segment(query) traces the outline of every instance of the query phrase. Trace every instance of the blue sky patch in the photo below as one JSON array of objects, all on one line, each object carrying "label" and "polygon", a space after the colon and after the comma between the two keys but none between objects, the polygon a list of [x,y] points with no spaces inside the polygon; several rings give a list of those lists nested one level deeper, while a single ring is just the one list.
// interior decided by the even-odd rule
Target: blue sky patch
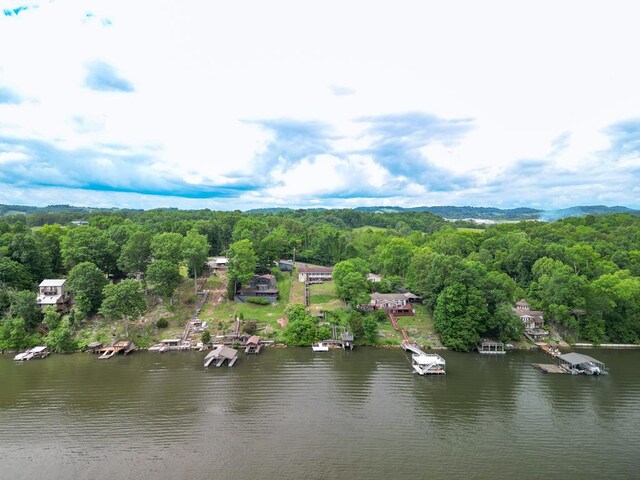
[{"label": "blue sky patch", "polygon": [[117,71],[110,65],[101,61],[95,61],[86,65],[87,73],[85,80],[85,86],[92,90],[106,92],[121,92],[128,93],[136,91],[133,84],[124,78],[118,75]]}]

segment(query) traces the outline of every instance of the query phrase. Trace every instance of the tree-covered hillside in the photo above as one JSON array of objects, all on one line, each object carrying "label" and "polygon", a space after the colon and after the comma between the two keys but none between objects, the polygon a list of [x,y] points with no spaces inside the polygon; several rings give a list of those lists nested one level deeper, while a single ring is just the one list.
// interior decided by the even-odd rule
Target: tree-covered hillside
[{"label": "tree-covered hillside", "polygon": [[[154,294],[168,303],[179,281],[179,268],[192,275],[202,270],[207,255],[230,254],[243,269],[230,273],[243,281],[254,272],[267,272],[280,257],[323,265],[343,263],[337,271],[342,272],[337,287],[346,304],[355,307],[373,288],[381,292],[393,292],[402,287],[412,290],[433,314],[435,326],[445,345],[461,350],[469,349],[481,336],[494,335],[505,339],[519,337],[521,328],[510,309],[516,300],[524,297],[569,339],[640,343],[640,217],[624,214],[570,218],[551,223],[529,222],[495,225],[482,230],[461,229],[428,211],[380,213],[352,210],[293,210],[253,214],[238,212],[189,211],[173,210],[76,212],[72,220],[86,219],[88,227],[60,221],[59,212],[12,215],[0,219],[0,348],[19,348],[42,339],[42,335],[58,329],[70,332],[97,311],[115,319],[117,302],[111,296]],[[34,306],[36,288],[41,279],[67,277],[76,300],[68,319],[62,323],[51,314],[45,315]],[[133,283],[120,293],[106,284],[127,278],[144,286],[138,290]],[[382,274],[383,281],[376,285],[365,281],[367,271]]]}]

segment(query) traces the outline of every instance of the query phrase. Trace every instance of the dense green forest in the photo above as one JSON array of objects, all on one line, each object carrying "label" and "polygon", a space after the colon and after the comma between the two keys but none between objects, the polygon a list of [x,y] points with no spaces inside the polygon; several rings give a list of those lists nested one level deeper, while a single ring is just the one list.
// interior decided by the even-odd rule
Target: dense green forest
[{"label": "dense green forest", "polygon": [[[215,212],[210,210],[188,211],[165,209],[159,210],[53,211],[5,215],[0,223],[0,348],[21,348],[43,340],[58,350],[73,349],[73,330],[97,312],[106,318],[121,319],[144,312],[144,294],[153,293],[169,302],[180,280],[180,267],[192,274],[201,272],[208,255],[230,254],[230,279],[243,281],[255,272],[268,271],[279,258],[292,258],[321,265],[336,265],[336,290],[355,309],[373,288],[386,293],[404,287],[415,293],[433,314],[434,324],[445,346],[468,351],[482,335],[493,335],[506,339],[519,337],[522,328],[510,309],[518,298],[526,298],[569,340],[581,339],[598,342],[640,343],[640,217],[624,214],[569,218],[552,223],[532,221],[494,225],[481,230],[465,228],[428,212],[412,211],[382,213],[354,210],[287,210],[270,213]],[[63,317],[52,311],[40,312],[35,303],[37,285],[42,279],[66,277],[76,301],[71,312]],[[384,281],[374,286],[365,280],[367,272],[381,273]],[[71,221],[88,220],[89,226],[76,226]]]}]

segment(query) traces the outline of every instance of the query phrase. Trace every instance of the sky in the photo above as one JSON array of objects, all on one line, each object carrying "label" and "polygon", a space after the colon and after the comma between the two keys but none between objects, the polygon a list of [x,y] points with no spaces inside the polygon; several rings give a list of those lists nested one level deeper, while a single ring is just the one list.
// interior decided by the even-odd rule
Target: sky
[{"label": "sky", "polygon": [[640,3],[631,1],[390,1],[192,1],[0,0],[0,203],[30,205],[66,204],[98,207],[247,209],[265,207],[323,207],[455,205],[554,208],[598,204],[640,207],[640,64],[638,60]]}]

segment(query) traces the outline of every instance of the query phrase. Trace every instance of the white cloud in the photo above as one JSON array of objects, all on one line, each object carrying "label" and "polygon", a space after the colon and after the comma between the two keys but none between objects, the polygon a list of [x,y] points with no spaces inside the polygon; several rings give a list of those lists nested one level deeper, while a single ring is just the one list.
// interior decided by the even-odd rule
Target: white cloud
[{"label": "white cloud", "polygon": [[[597,169],[610,142],[604,131],[611,124],[636,116],[640,108],[640,68],[635,60],[640,33],[636,25],[640,7],[632,2],[567,1],[563,2],[370,2],[364,7],[356,2],[243,1],[222,3],[201,1],[140,1],[60,0],[33,5],[16,15],[0,17],[0,44],[13,47],[0,49],[0,84],[25,99],[19,104],[0,104],[0,137],[42,140],[68,151],[83,148],[111,154],[117,145],[153,158],[147,167],[155,175],[178,179],[196,186],[227,185],[251,177],[268,186],[265,193],[241,195],[242,201],[257,201],[267,194],[272,202],[333,202],[316,196],[337,195],[335,202],[346,205],[351,191],[362,202],[466,203],[583,202],[592,199],[587,189],[569,185],[540,199],[531,193],[482,190],[523,160],[545,160],[552,172],[561,169],[577,172]],[[454,175],[471,175],[474,185],[435,193],[409,177],[400,196],[387,184],[398,181],[367,152],[373,141],[357,118],[405,112],[423,112],[447,119],[472,119],[474,128],[455,144],[431,143],[420,150],[429,164]],[[267,119],[311,119],[328,125],[334,134],[324,155],[301,159],[285,172],[277,164],[258,172],[257,164],[272,136],[250,121]],[[127,94],[86,89],[86,65],[103,61],[136,89]],[[600,199],[629,204],[627,183],[610,183]],[[388,192],[388,198],[368,198],[358,186]],[[615,168],[634,168],[638,157],[628,154]],[[568,132],[566,146],[558,151],[552,142]],[[118,172],[97,163],[116,184]],[[11,151],[0,152],[0,165],[12,160]],[[7,2],[9,9],[24,2]]]}]

